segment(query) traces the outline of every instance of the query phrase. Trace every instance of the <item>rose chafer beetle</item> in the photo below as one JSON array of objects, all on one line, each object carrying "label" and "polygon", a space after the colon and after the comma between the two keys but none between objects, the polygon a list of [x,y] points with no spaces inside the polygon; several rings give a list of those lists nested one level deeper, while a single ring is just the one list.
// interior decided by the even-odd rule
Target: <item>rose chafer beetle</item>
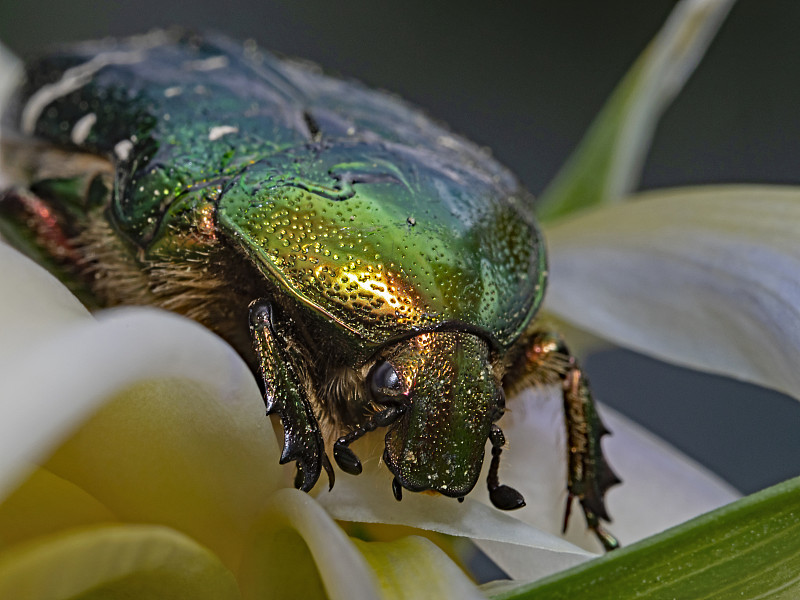
[{"label": "rose chafer beetle", "polygon": [[3,124],[2,155],[14,185],[0,195],[0,225],[5,238],[52,270],[89,305],[150,304],[178,312],[205,324],[232,344],[248,362],[262,385],[267,412],[279,415],[285,435],[281,462],[297,462],[296,487],[310,491],[325,468],[332,486],[335,477],[325,448],[344,472],[358,475],[362,464],[348,445],[371,430],[385,430],[384,462],[393,475],[393,492],[430,490],[462,500],[477,484],[488,440],[492,455],[487,482],[492,503],[504,511],[525,505],[521,494],[497,480],[504,437],[499,425],[507,396],[536,383],[562,386],[568,448],[567,517],[573,498],[579,499],[589,526],[608,549],[617,542],[599,523],[608,518],[603,495],[618,480],[603,457],[600,440],[606,432],[595,409],[585,376],[559,336],[540,328],[533,319],[542,301],[547,271],[544,244],[534,218],[532,198],[506,169],[484,152],[391,95],[323,75],[311,66],[278,58],[220,37],[161,31],[123,40],[78,44],[31,63]]}]

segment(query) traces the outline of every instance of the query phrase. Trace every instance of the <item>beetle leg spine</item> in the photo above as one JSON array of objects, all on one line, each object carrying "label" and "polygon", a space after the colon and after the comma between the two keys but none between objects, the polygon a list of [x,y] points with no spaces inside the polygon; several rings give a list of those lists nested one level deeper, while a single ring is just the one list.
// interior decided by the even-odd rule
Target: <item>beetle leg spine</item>
[{"label": "beetle leg spine", "polygon": [[606,509],[604,497],[608,489],[621,481],[606,462],[601,446],[601,438],[609,432],[600,419],[584,372],[559,335],[548,331],[532,330],[522,350],[517,352],[506,376],[507,387],[513,392],[532,384],[544,385],[560,384],[562,393],[566,432],[567,466],[567,489],[568,493],[564,519],[564,531],[570,516],[572,501],[577,498],[581,505],[587,524],[607,550],[619,546],[614,537],[600,526],[599,519],[611,521]]}]

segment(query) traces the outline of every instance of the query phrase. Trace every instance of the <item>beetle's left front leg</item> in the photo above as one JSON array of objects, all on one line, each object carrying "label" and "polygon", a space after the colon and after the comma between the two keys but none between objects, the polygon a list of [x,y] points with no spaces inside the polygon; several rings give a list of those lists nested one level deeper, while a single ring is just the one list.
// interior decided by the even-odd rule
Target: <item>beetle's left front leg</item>
[{"label": "beetle's left front leg", "polygon": [[588,527],[594,532],[607,551],[616,548],[620,543],[600,525],[600,519],[611,521],[605,506],[604,497],[607,489],[621,481],[606,462],[601,446],[601,438],[608,433],[599,416],[584,372],[559,335],[548,331],[535,331],[530,336],[524,351],[511,366],[506,378],[512,391],[517,391],[525,385],[547,383],[559,383],[562,390],[567,439],[568,495],[563,526],[565,531],[573,500],[578,499],[585,515]]},{"label": "beetle's left front leg", "polygon": [[264,387],[264,395],[267,414],[277,413],[280,417],[284,432],[284,445],[280,460],[281,465],[295,460],[298,466],[295,487],[308,492],[316,484],[323,466],[328,474],[330,487],[334,486],[334,476],[332,468],[325,452],[323,439],[304,386],[291,359],[273,325],[272,305],[266,300],[260,299],[250,303],[250,331]]}]

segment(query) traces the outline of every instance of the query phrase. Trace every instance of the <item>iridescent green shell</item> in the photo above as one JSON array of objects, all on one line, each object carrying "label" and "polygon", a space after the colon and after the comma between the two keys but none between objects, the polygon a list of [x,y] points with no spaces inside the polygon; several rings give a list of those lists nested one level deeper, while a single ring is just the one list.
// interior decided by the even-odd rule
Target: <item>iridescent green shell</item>
[{"label": "iridescent green shell", "polygon": [[247,45],[243,48],[222,38],[162,33],[119,41],[74,46],[30,65],[16,111],[9,120],[25,135],[45,139],[48,143],[109,158],[117,168],[108,218],[121,236],[144,256],[168,260],[182,251],[183,222],[209,219],[223,240],[255,264],[262,274],[333,336],[346,338],[365,353],[392,340],[420,330],[454,327],[476,331],[505,351],[524,331],[541,302],[546,274],[544,246],[531,211],[530,198],[513,177],[486,153],[393,96],[324,75],[311,66],[270,56]]}]

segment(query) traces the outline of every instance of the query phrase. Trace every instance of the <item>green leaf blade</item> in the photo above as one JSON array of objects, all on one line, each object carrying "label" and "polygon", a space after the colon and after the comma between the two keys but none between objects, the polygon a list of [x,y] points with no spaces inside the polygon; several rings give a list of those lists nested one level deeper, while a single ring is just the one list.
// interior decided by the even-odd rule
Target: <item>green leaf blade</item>
[{"label": "green leaf blade", "polygon": [[690,598],[694,600],[763,599],[775,600],[800,597],[800,478],[795,478],[711,512],[631,546],[537,582],[520,586],[487,588],[489,595],[498,600],[546,599],[551,600],[586,598],[593,600],[622,600],[632,598],[647,600],[671,600],[675,598]]},{"label": "green leaf blade", "polygon": [[612,94],[576,150],[541,197],[537,206],[538,218],[546,224],[591,207],[619,202],[635,188],[659,118],[694,70],[731,7],[734,0],[684,0],[678,4],[657,36],[645,49]]}]

